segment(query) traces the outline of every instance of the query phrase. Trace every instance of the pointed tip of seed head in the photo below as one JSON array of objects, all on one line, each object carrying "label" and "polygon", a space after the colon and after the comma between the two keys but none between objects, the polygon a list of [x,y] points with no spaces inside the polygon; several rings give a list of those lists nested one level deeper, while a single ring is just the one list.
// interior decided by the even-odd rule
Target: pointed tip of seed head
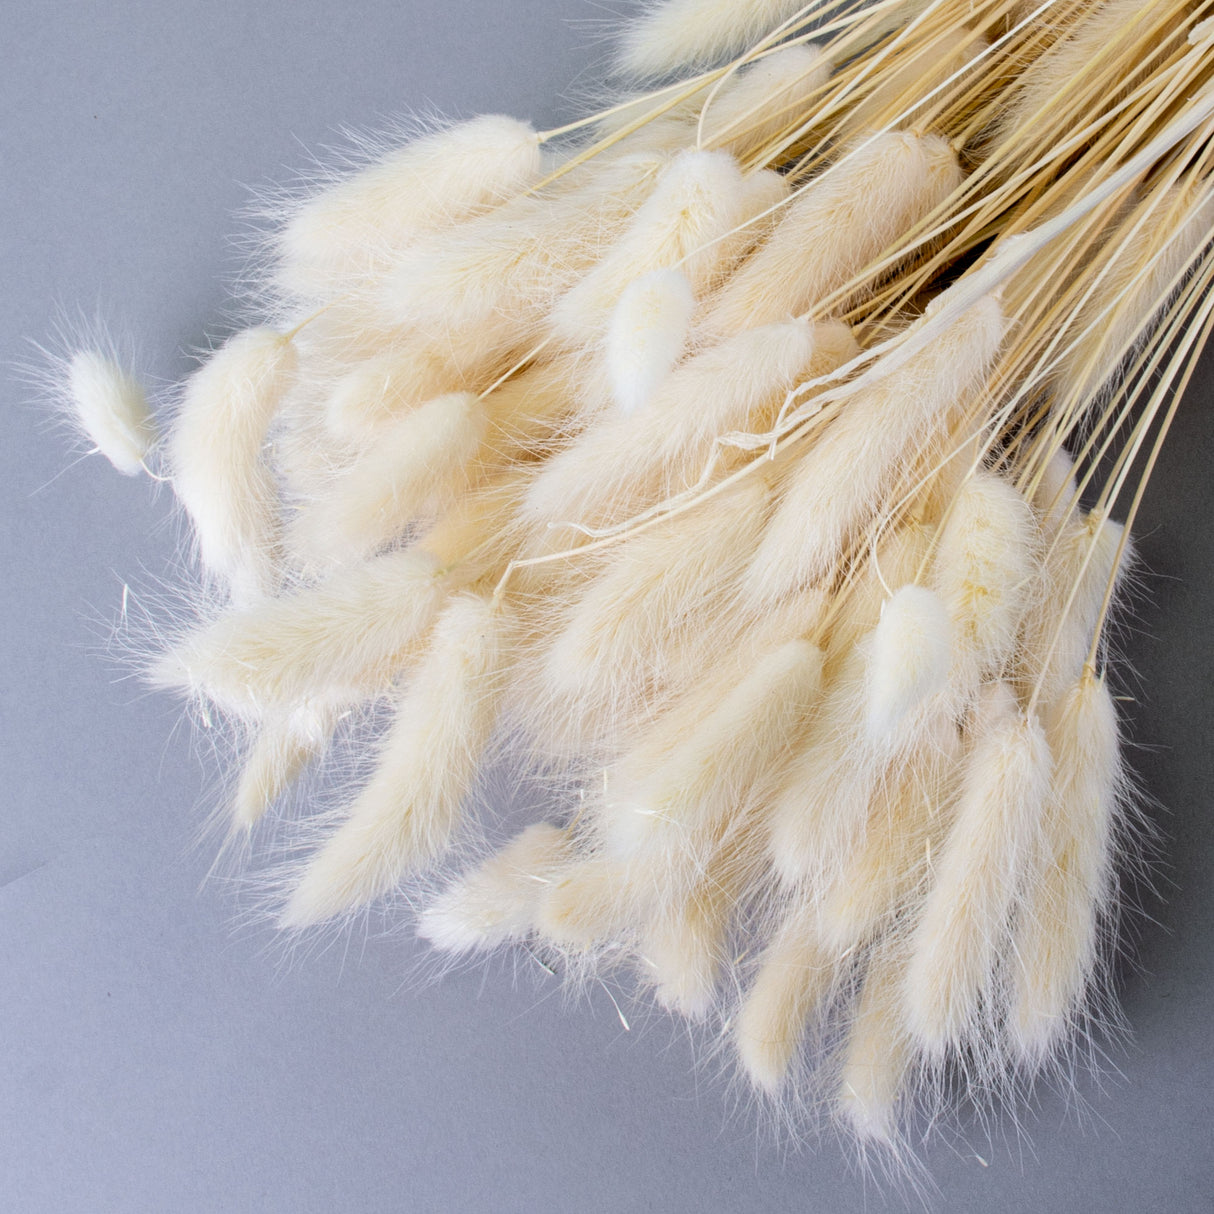
[{"label": "pointed tip of seed head", "polygon": [[457,900],[444,897],[424,910],[419,916],[415,935],[441,951],[456,954],[466,953],[487,947],[493,942],[485,931],[478,928],[465,913]]},{"label": "pointed tip of seed head", "polygon": [[776,1097],[782,1088],[790,1065],[792,1051],[784,1041],[766,1040],[749,1033],[739,1031],[736,1035],[736,1045],[739,1061],[747,1077],[754,1088],[769,1097]]},{"label": "pointed tip of seed head", "polygon": [[838,1097],[837,1105],[839,1114],[844,1122],[861,1141],[878,1146],[891,1146],[895,1143],[893,1109],[886,1104],[873,1102],[864,1098],[849,1084],[845,1084]]},{"label": "pointed tip of seed head", "polygon": [[305,871],[279,915],[277,925],[281,931],[300,931],[343,916],[371,899],[373,891],[363,889],[356,873],[340,871],[323,853]]}]

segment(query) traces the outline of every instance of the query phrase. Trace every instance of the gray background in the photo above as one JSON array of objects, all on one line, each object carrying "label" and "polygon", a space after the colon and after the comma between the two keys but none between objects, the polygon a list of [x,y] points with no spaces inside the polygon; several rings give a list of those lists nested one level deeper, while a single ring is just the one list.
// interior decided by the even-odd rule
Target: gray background
[{"label": "gray background", "polygon": [[[195,842],[210,786],[206,743],[193,742],[176,702],[146,693],[99,651],[126,581],[150,584],[174,550],[167,498],[91,459],[75,464],[14,370],[52,330],[61,311],[102,312],[119,332],[138,334],[151,373],[174,378],[189,366],[185,351],[217,329],[237,257],[229,240],[251,185],[286,181],[340,125],[367,126],[412,107],[459,115],[503,110],[549,126],[574,116],[573,84],[593,78],[607,10],[591,0],[529,0],[509,8],[482,0],[410,0],[345,6],[308,1],[36,3],[0,3],[0,359],[3,756],[0,784],[0,1209],[7,1211],[845,1211],[905,1205],[854,1173],[833,1141],[801,1150],[753,1128],[676,1027],[638,1016],[626,1034],[603,991],[570,1006],[543,975],[494,965],[418,984],[419,948],[407,934],[372,934],[291,958],[266,928],[239,928],[241,902],[204,878],[212,853]],[[1141,548],[1151,575],[1126,652],[1137,763],[1165,838],[1164,900],[1150,902],[1123,1000],[1135,1037],[1105,1084],[1081,1083],[1083,1109],[1046,1091],[1020,1137],[1008,1126],[979,1151],[933,1148],[934,1208],[951,1211],[1182,1211],[1211,1209],[1214,1064],[1210,1023],[1214,893],[1209,738],[1214,671],[1208,639],[1214,559],[1211,543],[1214,358],[1205,360],[1141,518]]]}]

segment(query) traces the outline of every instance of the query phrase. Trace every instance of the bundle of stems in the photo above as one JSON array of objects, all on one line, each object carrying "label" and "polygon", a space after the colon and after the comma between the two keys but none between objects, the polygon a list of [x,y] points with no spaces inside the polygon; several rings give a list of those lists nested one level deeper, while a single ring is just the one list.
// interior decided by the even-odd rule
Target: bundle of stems
[{"label": "bundle of stems", "polygon": [[[96,350],[71,358],[63,386],[91,440],[127,473],[158,462],[190,519],[205,580],[199,625],[180,629],[149,663],[151,678],[230,720],[240,755],[226,810],[232,834],[246,841],[300,773],[340,740],[368,760],[342,806],[296,828],[276,916],[291,931],[353,915],[381,898],[426,896],[418,930],[438,949],[458,954],[524,942],[570,974],[629,973],[669,1011],[710,1024],[757,1092],[786,1106],[823,1107],[860,1140],[895,1146],[959,1077],[990,1101],[1076,1059],[1111,1015],[1107,967],[1116,932],[1120,868],[1137,850],[1104,639],[1142,492],[1213,319],[1214,0],[661,0],[627,28],[616,65],[632,89],[572,127],[544,133],[497,115],[431,131],[285,205],[265,244],[261,322],[214,350],[180,392],[162,444],[136,384]],[[478,806],[477,775],[498,754],[564,792],[562,807],[495,849],[493,810]]]}]

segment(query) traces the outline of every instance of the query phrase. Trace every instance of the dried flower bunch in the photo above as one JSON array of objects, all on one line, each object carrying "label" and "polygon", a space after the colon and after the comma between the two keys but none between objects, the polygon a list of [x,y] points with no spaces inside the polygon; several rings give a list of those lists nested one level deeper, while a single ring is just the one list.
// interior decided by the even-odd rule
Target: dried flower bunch
[{"label": "dried flower bunch", "polygon": [[[285,207],[266,246],[262,323],[230,338],[186,382],[159,445],[140,388],[95,351],[71,358],[63,385],[94,445],[128,474],[157,461],[189,517],[205,579],[200,624],[170,637],[150,675],[231,722],[241,758],[226,812],[243,840],[307,765],[338,743],[371,758],[340,809],[295,826],[278,916],[290,930],[345,917],[388,895],[424,896],[420,934],[453,954],[531,941],[571,975],[632,972],[664,1008],[715,1026],[759,1094],[827,1109],[861,1140],[899,1144],[918,1107],[936,1108],[959,1079],[995,1100],[1070,1057],[1102,1014],[1119,851],[1131,841],[1115,699],[1104,676],[1106,615],[1127,562],[1127,527],[1213,316],[1214,0],[662,0],[627,28],[617,66],[639,86],[584,122],[543,135],[509,117],[485,116],[393,146]],[[564,808],[491,851],[473,787],[489,755],[501,753],[566,792]]]}]

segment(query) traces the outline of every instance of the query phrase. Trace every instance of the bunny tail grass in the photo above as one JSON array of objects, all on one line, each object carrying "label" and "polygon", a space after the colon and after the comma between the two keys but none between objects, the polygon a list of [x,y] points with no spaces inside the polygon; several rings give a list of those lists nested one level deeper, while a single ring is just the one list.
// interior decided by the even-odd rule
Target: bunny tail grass
[{"label": "bunny tail grass", "polygon": [[188,636],[161,658],[151,672],[154,683],[206,696],[230,712],[257,720],[271,706],[291,706],[313,695],[326,695],[335,702],[355,700],[388,690],[400,664],[432,622],[446,594],[436,561],[427,554],[408,552],[386,556],[334,576],[318,586],[223,614],[216,622]]},{"label": "bunny tail grass", "polygon": [[996,964],[1006,941],[1007,927],[1027,861],[1037,843],[1049,791],[1052,763],[1049,747],[1040,723],[1023,715],[1009,686],[998,682],[987,689],[979,705],[976,738],[967,760],[955,821],[936,863],[934,880],[913,937],[903,992],[907,1019],[912,1038],[931,1056],[960,1046],[982,1033],[981,1016],[994,1016]]},{"label": "bunny tail grass", "polygon": [[300,511],[293,523],[295,546],[335,563],[368,556],[406,534],[410,524],[463,488],[459,475],[478,450],[489,425],[484,401],[472,393],[458,393],[438,397],[378,429],[372,447],[335,478],[333,485]]},{"label": "bunny tail grass", "polygon": [[799,0],[658,0],[627,27],[617,54],[617,67],[621,71],[638,78],[660,77],[674,71],[714,63],[735,53],[797,14],[805,5]]},{"label": "bunny tail grass", "polygon": [[817,46],[810,45],[789,45],[752,62],[724,81],[711,101],[706,101],[697,117],[703,146],[726,148],[741,160],[758,154],[769,141],[779,138],[817,93],[830,75],[830,61]]},{"label": "bunny tail grass", "polygon": [[699,294],[719,273],[731,250],[729,238],[756,202],[767,202],[767,190],[749,191],[735,158],[725,151],[682,151],[658,174],[653,190],[599,262],[557,302],[551,318],[559,336],[572,344],[600,336],[607,327],[624,289],[642,274],[664,267],[680,268],[694,294]]},{"label": "bunny tail grass", "polygon": [[618,408],[627,415],[646,404],[656,388],[670,372],[684,351],[688,329],[695,304],[693,291],[685,275],[677,270],[656,270],[638,278],[624,290],[613,312],[605,343],[605,352],[614,398]]},{"label": "bunny tail grass", "polygon": [[527,828],[488,860],[452,884],[421,913],[418,934],[442,950],[457,953],[493,947],[505,941],[525,936],[534,929],[542,892],[570,861],[573,853],[568,831],[546,823],[537,823]]},{"label": "bunny tail grass", "polygon": [[234,831],[251,831],[270,807],[286,790],[308,763],[322,752],[332,732],[334,713],[320,709],[310,708],[267,719],[259,727],[255,738],[244,759],[231,804],[231,826]]},{"label": "bunny tail grass", "polygon": [[[1007,324],[996,300],[988,297],[966,312],[923,352],[878,380],[870,390],[853,397],[787,473],[781,499],[747,572],[746,591],[756,606],[772,601],[799,585],[818,581],[840,559],[846,543],[873,517],[908,451],[919,452],[938,444],[988,373],[1002,341]],[[841,479],[829,475],[832,469],[847,467],[851,474]]]},{"label": "bunny tail grass", "polygon": [[704,876],[678,905],[658,913],[643,935],[637,947],[645,974],[653,982],[656,1001],[663,1007],[692,1021],[702,1021],[712,1013],[721,973],[726,969],[730,927],[742,877],[734,848],[727,848],[707,866]]},{"label": "bunny tail grass", "polygon": [[143,470],[145,459],[156,438],[156,432],[144,391],[139,383],[107,356],[95,350],[80,350],[67,363],[64,388],[74,422],[93,445],[122,474],[132,476]]},{"label": "bunny tail grass", "polygon": [[740,1064],[754,1086],[770,1094],[777,1093],[788,1075],[814,1012],[825,1002],[837,978],[836,966],[815,941],[812,908],[793,909],[760,959],[757,975],[744,999],[735,1021],[734,1038]]},{"label": "bunny tail grass", "polygon": [[736,685],[696,724],[694,733],[679,744],[629,793],[629,811],[618,816],[613,833],[618,843],[627,839],[631,849],[663,846],[669,864],[687,841],[715,828],[744,798],[749,789],[778,761],[815,704],[821,690],[823,657],[821,649],[806,640],[793,640],[762,656]]},{"label": "bunny tail grass", "polygon": [[724,334],[808,312],[859,273],[955,189],[962,180],[954,151],[940,138],[893,131],[866,139],[847,151],[820,176],[806,184],[779,215],[777,225],[766,240],[723,287],[711,305],[704,323],[709,332]]},{"label": "bunny tail grass", "polygon": [[208,359],[187,383],[183,400],[168,437],[168,456],[174,490],[192,520],[203,566],[230,584],[234,602],[246,602],[274,589],[277,536],[276,492],[272,472],[262,453],[270,424],[296,369],[296,351],[288,337],[263,326],[238,334]]},{"label": "bunny tail grass", "polygon": [[884,606],[879,624],[874,633],[869,661],[869,689],[866,724],[870,737],[885,737],[922,701],[947,686],[952,650],[952,624],[943,601],[934,591],[911,584],[900,588]]},{"label": "bunny tail grass", "polygon": [[279,284],[303,298],[326,298],[386,267],[401,246],[422,235],[453,224],[514,195],[538,179],[543,164],[538,136],[532,127],[506,116],[488,115],[441,130],[385,152],[377,160],[300,203],[290,211],[277,240]]},{"label": "bunny tail grass", "polygon": [[912,1058],[912,1047],[904,1026],[899,999],[903,977],[902,960],[890,949],[870,961],[847,1038],[837,1100],[839,1114],[861,1139],[891,1144],[896,1137],[896,1108]]},{"label": "bunny tail grass", "polygon": [[1015,976],[1009,1027],[1015,1048],[1029,1064],[1039,1063],[1065,1038],[1093,976],[1098,957],[1098,931],[1102,917],[1108,913],[1113,887],[1113,819],[1125,790],[1120,755],[1116,706],[1105,681],[1086,671],[1055,709],[1046,727],[1056,766],[1035,860],[1036,876],[1020,909],[1013,950]]},{"label": "bunny tail grass", "polygon": [[476,596],[462,595],[453,599],[437,623],[431,648],[400,701],[372,778],[349,807],[347,819],[309,862],[280,916],[283,927],[302,928],[347,912],[392,891],[407,871],[430,863],[444,852],[460,828],[460,813],[494,724],[504,656],[504,625],[491,603]]}]

